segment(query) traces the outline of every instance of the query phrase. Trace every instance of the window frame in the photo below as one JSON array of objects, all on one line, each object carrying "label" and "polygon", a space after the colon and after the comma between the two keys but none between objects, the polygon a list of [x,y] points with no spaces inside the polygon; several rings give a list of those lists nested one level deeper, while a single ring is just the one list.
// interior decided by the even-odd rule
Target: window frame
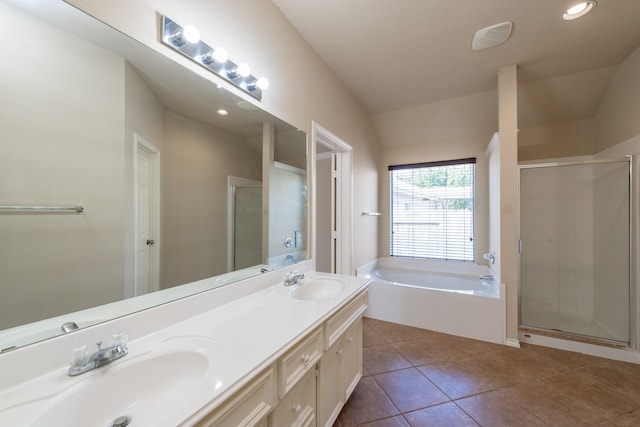
[{"label": "window frame", "polygon": [[[389,203],[390,214],[389,221],[389,250],[390,256],[446,261],[475,262],[475,254],[476,250],[475,243],[476,201],[475,195],[476,187],[476,169],[477,159],[473,157],[457,159],[407,164],[391,165],[388,166],[389,176],[389,194],[390,198]],[[399,248],[394,251],[394,244],[397,244],[397,237],[394,241],[394,234],[397,229],[396,225],[400,222],[394,222],[394,218],[396,210],[394,210],[394,202],[397,202],[397,197],[394,201],[394,191],[398,191],[397,187],[394,183],[394,171],[410,169],[425,169],[437,167],[455,166],[457,165],[469,165],[472,167],[470,196],[471,204],[471,217],[470,222],[464,222],[461,232],[470,229],[470,237],[471,247],[470,251],[457,243],[457,245],[464,248],[458,252],[463,255],[459,256],[448,256],[445,254],[457,251],[448,251],[447,248],[455,247],[455,242],[449,243],[446,239],[441,247],[433,245],[429,248],[429,243],[419,243],[417,247],[423,247],[425,252],[437,248],[446,255],[443,257],[415,255],[417,251],[411,248]],[[428,233],[418,237],[418,241],[421,238],[426,240]],[[444,187],[430,187],[433,188],[458,188],[460,187],[446,186]],[[413,231],[411,231],[411,239],[413,242],[414,236]],[[413,201],[409,201],[411,207],[415,206]],[[424,214],[425,212],[417,212]],[[446,234],[446,227],[444,234]]]}]

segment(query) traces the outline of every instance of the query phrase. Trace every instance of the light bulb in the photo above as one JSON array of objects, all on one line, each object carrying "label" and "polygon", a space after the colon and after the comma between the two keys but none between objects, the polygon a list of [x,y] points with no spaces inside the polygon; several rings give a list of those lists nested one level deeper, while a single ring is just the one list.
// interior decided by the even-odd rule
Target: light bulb
[{"label": "light bulb", "polygon": [[571,21],[579,18],[585,15],[595,8],[597,4],[596,0],[587,0],[574,5],[566,10],[563,14],[562,18],[566,21]]},{"label": "light bulb", "polygon": [[236,72],[239,76],[244,77],[248,77],[251,73],[249,65],[245,63],[240,63],[237,67]]},{"label": "light bulb", "polygon": [[227,110],[223,109],[219,109],[215,112],[219,115],[222,116],[227,116],[229,114]]},{"label": "light bulb", "polygon": [[268,79],[264,77],[261,77],[257,79],[256,83],[256,87],[260,89],[261,90],[265,90],[269,87],[269,83]]},{"label": "light bulb", "polygon": [[226,50],[222,47],[217,47],[212,51],[212,56],[215,61],[215,62],[220,64],[225,63],[228,59],[228,54]]},{"label": "light bulb", "polygon": [[189,25],[184,27],[182,31],[182,35],[185,40],[189,43],[194,44],[199,42],[200,40],[200,34],[197,28],[191,25]]},{"label": "light bulb", "polygon": [[580,3],[566,10],[566,13],[569,15],[573,15],[577,14],[581,12],[587,7],[587,3],[585,2],[581,3]]}]

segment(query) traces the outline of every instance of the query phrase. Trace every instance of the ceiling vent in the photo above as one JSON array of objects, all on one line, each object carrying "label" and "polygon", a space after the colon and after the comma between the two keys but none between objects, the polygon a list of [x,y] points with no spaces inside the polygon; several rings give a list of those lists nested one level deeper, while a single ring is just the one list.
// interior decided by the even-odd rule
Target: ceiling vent
[{"label": "ceiling vent", "polygon": [[473,38],[472,45],[472,50],[481,50],[493,47],[502,44],[509,38],[512,28],[512,22],[508,21],[484,28],[476,32]]}]

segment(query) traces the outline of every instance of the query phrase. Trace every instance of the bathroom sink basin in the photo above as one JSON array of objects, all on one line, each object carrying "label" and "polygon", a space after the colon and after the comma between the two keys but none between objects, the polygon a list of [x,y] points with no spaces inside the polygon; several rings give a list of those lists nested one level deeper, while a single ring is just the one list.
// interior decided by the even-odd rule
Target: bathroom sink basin
[{"label": "bathroom sink basin", "polygon": [[53,398],[30,425],[35,427],[44,426],[69,426],[84,425],[111,426],[119,417],[128,417],[132,426],[154,425],[158,418],[172,409],[178,409],[188,402],[189,396],[204,384],[210,389],[216,382],[213,370],[220,360],[212,360],[211,355],[207,350],[202,348],[189,349],[183,346],[154,351],[127,361],[126,357],[99,368],[82,376],[74,377],[80,381]]},{"label": "bathroom sink basin", "polygon": [[297,285],[290,290],[290,295],[294,298],[302,300],[316,300],[329,299],[334,297],[344,290],[345,286],[343,282],[339,280],[330,278],[315,278],[311,279],[305,279],[298,285]]}]

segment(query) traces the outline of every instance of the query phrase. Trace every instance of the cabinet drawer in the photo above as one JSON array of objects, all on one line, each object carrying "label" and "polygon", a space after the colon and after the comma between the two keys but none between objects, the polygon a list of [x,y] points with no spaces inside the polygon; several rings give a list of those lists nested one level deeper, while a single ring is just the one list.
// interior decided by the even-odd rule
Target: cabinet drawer
[{"label": "cabinet drawer", "polygon": [[195,425],[199,426],[234,427],[251,427],[260,425],[275,405],[276,401],[275,390],[274,367],[272,366],[264,371],[255,378],[247,385],[227,400],[219,407]]},{"label": "cabinet drawer", "polygon": [[322,356],[322,329],[318,328],[296,345],[278,360],[279,383],[278,387],[279,397],[284,397],[295,385],[315,364]]},{"label": "cabinet drawer", "polygon": [[340,337],[355,320],[363,314],[367,307],[367,291],[365,290],[330,318],[325,324],[325,349],[327,349],[337,341]]},{"label": "cabinet drawer", "polygon": [[298,383],[285,399],[281,401],[277,408],[273,412],[271,416],[271,426],[276,427],[299,427],[313,425],[315,420],[316,390],[316,378],[315,369],[306,374]]}]

